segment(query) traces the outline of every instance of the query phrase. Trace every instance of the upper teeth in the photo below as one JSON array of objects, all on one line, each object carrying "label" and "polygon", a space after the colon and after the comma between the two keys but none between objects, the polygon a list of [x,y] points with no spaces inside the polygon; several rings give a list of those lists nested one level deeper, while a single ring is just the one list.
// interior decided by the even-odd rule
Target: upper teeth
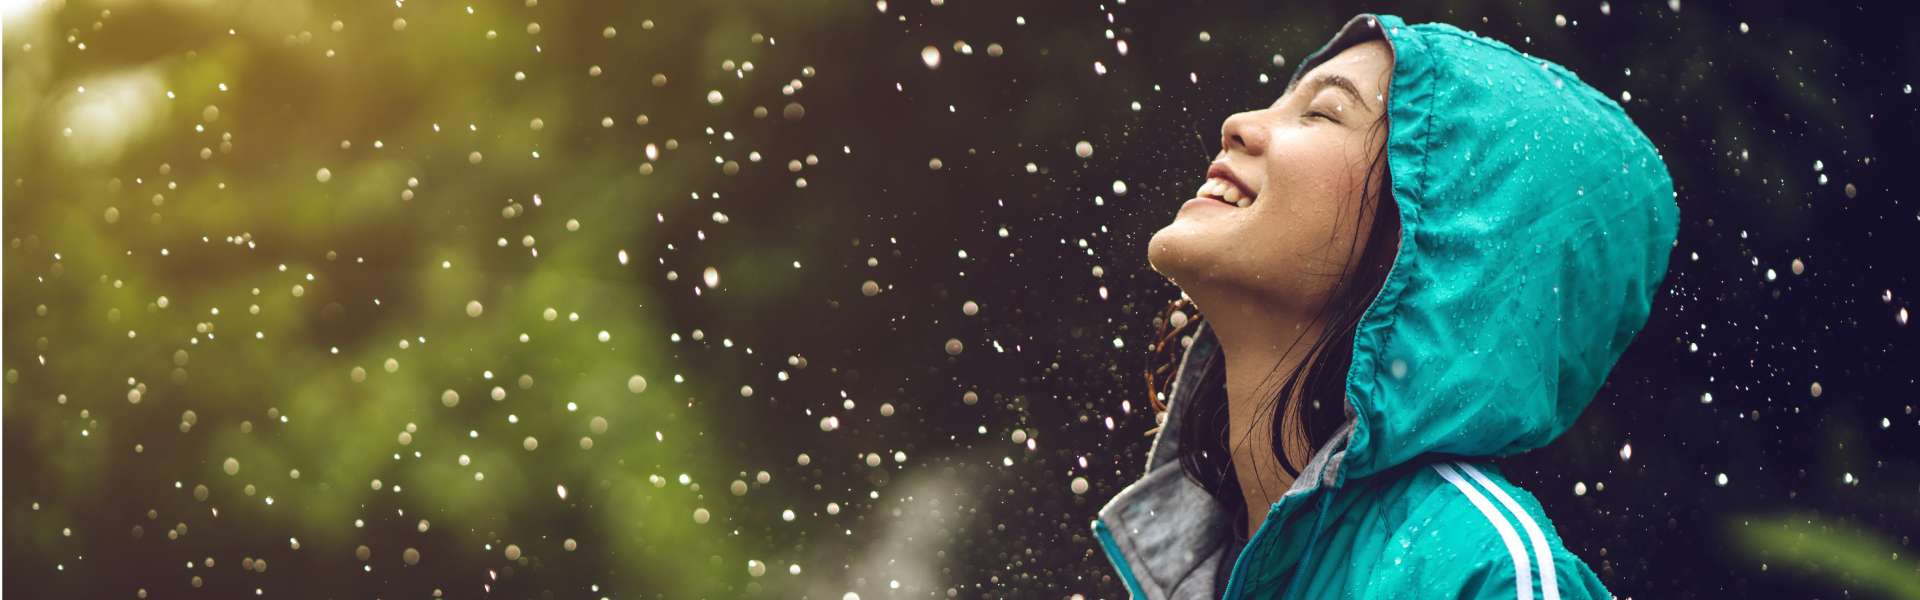
[{"label": "upper teeth", "polygon": [[1251,197],[1246,196],[1240,189],[1228,180],[1221,178],[1210,178],[1198,191],[1198,196],[1218,198],[1228,203],[1243,207],[1250,205]]}]

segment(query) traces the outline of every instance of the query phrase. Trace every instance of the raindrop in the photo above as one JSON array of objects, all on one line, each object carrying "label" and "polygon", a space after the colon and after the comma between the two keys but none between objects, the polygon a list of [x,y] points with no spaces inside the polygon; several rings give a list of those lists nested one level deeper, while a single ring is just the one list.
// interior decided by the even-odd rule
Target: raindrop
[{"label": "raindrop", "polygon": [[[750,576],[757,577],[764,575],[766,568],[765,564],[757,560],[748,560],[747,570]],[[884,0],[880,3],[884,5]]]},{"label": "raindrop", "polygon": [[535,450],[537,448],[538,444],[537,440],[533,437],[527,437],[523,442],[523,446],[526,450],[531,451]]},{"label": "raindrop", "polygon": [[1588,489],[1584,482],[1576,482],[1576,483],[1573,489],[1576,496],[1583,496],[1587,493]]},{"label": "raindrop", "polygon": [[556,488],[557,494],[560,499],[565,500],[567,496],[567,491],[564,485],[557,485]]},{"label": "raindrop", "polygon": [[744,481],[738,480],[734,480],[730,485],[729,489],[732,494],[736,496],[743,496],[748,490],[748,486]]},{"label": "raindrop", "polygon": [[329,181],[331,177],[330,169],[322,168],[316,172],[316,177],[317,181],[324,183]]},{"label": "raindrop", "polygon": [[413,565],[418,563],[420,559],[420,554],[418,550],[413,548],[407,548],[403,554],[403,561],[408,565]]},{"label": "raindrop", "polygon": [[[820,429],[823,431],[835,431],[838,427],[838,418],[833,416],[829,416],[822,419],[820,423]],[[802,455],[802,465],[806,464],[805,459],[805,455]]]},{"label": "raindrop", "polygon": [[1823,393],[1823,389],[1820,383],[1815,382],[1810,385],[1809,391],[1812,397],[1819,397]]},{"label": "raindrop", "polygon": [[934,158],[929,161],[928,165],[930,169],[935,170],[940,170],[943,166],[943,162],[938,158]]},{"label": "raindrop", "polygon": [[1075,152],[1080,158],[1089,158],[1093,152],[1093,146],[1087,141],[1079,141],[1075,147]]},{"label": "raindrop", "polygon": [[1703,393],[1699,401],[1703,404],[1711,404],[1713,401],[1713,397],[1711,393]]},{"label": "raindrop", "polygon": [[240,465],[237,459],[230,457],[224,461],[222,469],[227,475],[236,475],[240,468]]},{"label": "raindrop", "polygon": [[713,267],[707,267],[703,272],[703,281],[708,289],[717,288],[720,281],[720,277],[718,271]]},{"label": "raindrop", "polygon": [[517,545],[509,544],[505,549],[504,554],[508,561],[517,561],[521,556],[521,550]]},{"label": "raindrop", "polygon": [[976,302],[972,301],[967,301],[962,305],[962,310],[965,315],[971,316],[977,314],[978,310],[978,306]]},{"label": "raindrop", "polygon": [[1088,490],[1089,486],[1087,480],[1083,477],[1075,477],[1070,484],[1071,491],[1077,495],[1083,494]]},{"label": "raindrop", "polygon": [[976,404],[978,400],[978,396],[976,392],[968,391],[963,396],[963,400],[965,404],[970,405]]},{"label": "raindrop", "polygon": [[721,104],[723,100],[723,96],[721,92],[717,90],[712,90],[707,96],[707,100],[710,104],[715,105]]},{"label": "raindrop", "polygon": [[921,57],[923,61],[929,69],[936,69],[940,66],[941,60],[940,50],[934,46],[925,46],[921,52]]},{"label": "raindrop", "polygon": [[698,524],[704,524],[708,522],[710,518],[709,512],[703,508],[698,508],[693,513],[693,520]]},{"label": "raindrop", "polygon": [[944,346],[946,352],[951,356],[958,356],[963,350],[963,345],[961,341],[957,339],[949,339]]},{"label": "raindrop", "polygon": [[1715,482],[1717,486],[1722,487],[1726,486],[1728,482],[1728,478],[1726,474],[1722,473],[1716,477]]},{"label": "raindrop", "polygon": [[1632,453],[1632,448],[1630,443],[1628,443],[1623,445],[1619,452],[1620,458],[1624,461],[1630,460]]},{"label": "raindrop", "polygon": [[876,282],[870,280],[862,283],[861,291],[864,295],[869,297],[877,295],[880,291],[880,288]]},{"label": "raindrop", "polygon": [[1122,181],[1116,180],[1113,184],[1112,188],[1115,194],[1120,195],[1124,195],[1127,190],[1127,185]]},{"label": "raindrop", "polygon": [[477,317],[481,315],[483,311],[483,307],[481,303],[476,300],[467,303],[465,310],[469,317]]},{"label": "raindrop", "polygon": [[1801,275],[1804,271],[1804,264],[1801,259],[1794,259],[1791,264],[1792,272],[1796,275]]},{"label": "raindrop", "polygon": [[441,400],[444,405],[450,408],[456,406],[459,402],[459,395],[453,390],[449,389],[442,393]]},{"label": "raindrop", "polygon": [[573,538],[567,538],[563,543],[563,548],[568,551],[573,551],[578,548],[578,544]]}]

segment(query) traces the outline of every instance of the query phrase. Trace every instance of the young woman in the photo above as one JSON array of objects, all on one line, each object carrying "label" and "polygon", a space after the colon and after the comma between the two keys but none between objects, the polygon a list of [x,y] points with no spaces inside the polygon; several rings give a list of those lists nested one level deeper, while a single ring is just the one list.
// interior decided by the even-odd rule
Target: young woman
[{"label": "young woman", "polygon": [[1592,570],[1565,549],[1534,497],[1508,483],[1487,459],[1544,446],[1572,424],[1646,318],[1677,230],[1673,185],[1654,147],[1615,103],[1561,67],[1445,24],[1408,25],[1393,16],[1361,15],[1304,63],[1276,104],[1227,119],[1220,152],[1198,193],[1150,243],[1149,259],[1203,311],[1170,389],[1146,475],[1103,508],[1094,531],[1136,600],[1359,597],[1608,598]]}]

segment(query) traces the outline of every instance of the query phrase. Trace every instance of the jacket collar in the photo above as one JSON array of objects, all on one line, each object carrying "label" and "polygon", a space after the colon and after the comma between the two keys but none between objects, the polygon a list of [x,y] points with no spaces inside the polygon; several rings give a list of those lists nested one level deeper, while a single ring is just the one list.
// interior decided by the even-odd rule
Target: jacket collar
[{"label": "jacket collar", "polygon": [[[1184,353],[1171,387],[1165,419],[1149,451],[1146,475],[1117,494],[1100,512],[1094,531],[1136,600],[1216,600],[1221,596],[1212,576],[1222,560],[1235,561],[1236,557],[1222,556],[1232,533],[1233,516],[1181,471],[1177,459],[1182,407],[1200,393],[1201,372],[1212,354],[1219,351],[1219,341],[1207,323],[1202,320]],[[1316,454],[1284,496],[1283,500],[1318,490],[1325,474],[1339,481],[1346,440],[1356,424],[1351,413],[1348,420]]]}]

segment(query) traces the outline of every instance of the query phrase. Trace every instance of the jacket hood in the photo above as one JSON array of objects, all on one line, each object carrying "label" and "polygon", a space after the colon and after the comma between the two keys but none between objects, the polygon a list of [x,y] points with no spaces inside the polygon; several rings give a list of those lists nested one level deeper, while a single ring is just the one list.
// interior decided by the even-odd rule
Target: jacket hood
[{"label": "jacket hood", "polygon": [[1394,52],[1387,148],[1393,195],[1402,221],[1399,252],[1381,291],[1358,324],[1346,391],[1354,419],[1341,479],[1367,476],[1426,453],[1500,457],[1543,446],[1570,427],[1646,319],[1676,236],[1678,215],[1672,181],[1656,149],[1616,103],[1558,65],[1517,51],[1506,45],[1445,24],[1408,25],[1395,16],[1360,15],[1328,44],[1301,64],[1294,79],[1353,44],[1384,37]]}]

